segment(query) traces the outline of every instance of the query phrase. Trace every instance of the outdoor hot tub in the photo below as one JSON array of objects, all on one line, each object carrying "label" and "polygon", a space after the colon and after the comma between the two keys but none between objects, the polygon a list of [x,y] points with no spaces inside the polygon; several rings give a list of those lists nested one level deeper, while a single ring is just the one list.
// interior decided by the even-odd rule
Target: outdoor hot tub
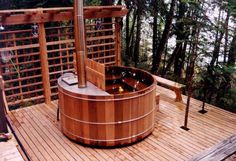
[{"label": "outdoor hot tub", "polygon": [[156,96],[156,83],[152,75],[147,72],[134,68],[116,66],[106,67],[106,91],[100,89],[88,81],[86,88],[78,88],[77,84],[69,85],[62,80],[63,78],[68,77],[76,79],[72,73],[61,76],[58,80],[59,98],[59,106],[60,110],[62,131],[66,136],[75,141],[84,144],[94,146],[106,147],[119,146],[133,143],[142,139],[149,135],[154,130],[154,118],[156,107],[155,94]]}]

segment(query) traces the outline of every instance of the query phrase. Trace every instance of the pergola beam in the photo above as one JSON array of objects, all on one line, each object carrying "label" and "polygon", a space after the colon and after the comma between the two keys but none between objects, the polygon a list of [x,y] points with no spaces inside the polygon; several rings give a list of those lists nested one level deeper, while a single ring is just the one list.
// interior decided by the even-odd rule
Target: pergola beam
[{"label": "pergola beam", "polygon": [[[4,10],[0,11],[0,25],[5,25],[3,26],[12,25],[26,24],[41,23],[52,22],[69,20],[73,20],[74,17],[73,8],[69,7],[70,8],[67,7],[63,8],[43,8],[31,9],[11,10]],[[128,10],[123,7],[124,6],[98,6],[94,7],[84,7],[84,19],[101,18],[122,17],[126,15],[128,11]]]}]

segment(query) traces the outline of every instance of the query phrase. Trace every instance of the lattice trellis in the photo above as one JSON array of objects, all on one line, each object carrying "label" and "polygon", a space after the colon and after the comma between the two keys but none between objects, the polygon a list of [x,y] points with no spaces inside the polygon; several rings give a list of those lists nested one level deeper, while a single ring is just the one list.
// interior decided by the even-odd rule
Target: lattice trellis
[{"label": "lattice trellis", "polygon": [[96,21],[91,21],[93,22],[87,25],[86,25],[87,45],[88,55],[87,53],[88,58],[90,58],[106,65],[114,65],[116,64],[115,41],[115,31],[114,22],[106,23],[102,22],[98,22],[95,20]]},{"label": "lattice trellis", "polygon": [[47,43],[47,53],[48,59],[50,80],[51,94],[52,97],[57,96],[57,80],[61,75],[63,73],[67,72],[71,72],[74,70],[73,67],[73,53],[75,48],[74,45],[74,38],[73,27],[68,25],[69,26],[65,26],[61,27],[60,26],[47,28],[46,31],[47,39],[46,37]]},{"label": "lattice trellis", "polygon": [[0,48],[1,64],[1,73],[5,81],[6,86],[5,89],[6,97],[9,104],[18,104],[23,101],[40,99],[44,98],[43,94],[43,90],[41,69],[41,65],[39,57],[40,57],[39,50],[38,38],[32,35],[32,29],[26,30],[21,30],[1,32]]},{"label": "lattice trellis", "polygon": [[[4,31],[0,31],[0,55],[1,59],[0,64],[0,73],[3,77],[5,81],[5,92],[8,105],[13,108],[37,103],[57,98],[57,80],[61,75],[62,73],[74,71],[73,66],[73,55],[75,48],[73,21],[73,10],[70,8],[61,9],[60,8],[51,10],[50,9],[28,10],[30,11],[22,10],[0,11],[0,16],[3,20],[1,23],[6,26]],[[115,16],[120,17],[128,12],[119,6],[117,7],[105,7],[85,8],[85,24],[87,57],[97,61],[106,65],[116,65],[120,63],[120,25],[118,20]],[[29,18],[34,15],[33,19]]]}]

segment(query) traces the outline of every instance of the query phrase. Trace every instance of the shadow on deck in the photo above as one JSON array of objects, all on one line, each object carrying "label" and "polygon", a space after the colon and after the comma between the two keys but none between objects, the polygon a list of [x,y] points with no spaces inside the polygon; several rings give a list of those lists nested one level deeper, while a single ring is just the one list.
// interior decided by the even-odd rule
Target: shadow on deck
[{"label": "shadow on deck", "polygon": [[[133,145],[120,148],[110,149],[101,149],[85,147],[75,143],[66,138],[60,131],[60,124],[56,119],[57,101],[53,102],[51,107],[42,104],[16,110],[9,112],[8,117],[16,133],[31,159],[40,161],[47,160],[63,161],[68,160],[187,160],[209,148],[219,143],[223,140],[231,136],[236,134],[236,114],[234,114],[210,105],[205,106],[209,113],[203,114],[197,113],[201,106],[201,102],[192,98],[191,103],[189,119],[189,131],[185,131],[180,128],[183,124],[185,108],[185,103],[174,102],[174,93],[171,91],[161,87],[158,87],[158,92],[161,93],[160,105],[159,112],[157,110],[155,130],[149,137],[138,143]],[[184,95],[184,102],[186,102],[186,98]]]}]

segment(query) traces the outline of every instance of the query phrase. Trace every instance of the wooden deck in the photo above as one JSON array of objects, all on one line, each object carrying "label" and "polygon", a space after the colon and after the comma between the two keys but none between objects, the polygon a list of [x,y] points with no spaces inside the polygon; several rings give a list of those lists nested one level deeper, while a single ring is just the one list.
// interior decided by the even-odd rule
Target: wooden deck
[{"label": "wooden deck", "polygon": [[[183,124],[185,108],[185,104],[173,101],[175,96],[174,92],[158,86],[158,92],[161,93],[160,108],[156,116],[156,123],[154,133],[142,141],[133,145],[119,148],[109,149],[101,149],[86,147],[75,143],[71,141],[62,134],[60,130],[60,124],[56,119],[56,115],[57,101],[53,102],[53,106],[49,107],[44,104],[37,105],[12,111],[8,115],[8,117],[11,122],[16,133],[31,159],[34,160],[46,161],[54,160],[52,161],[79,160],[146,160],[179,160],[177,161],[187,160],[220,142],[236,133],[236,114],[231,113],[210,105],[205,106],[209,113],[203,114],[198,113],[202,102],[192,99],[191,103],[189,121],[189,131],[185,131],[180,128]],[[186,97],[183,95],[184,102],[186,102]]]}]

